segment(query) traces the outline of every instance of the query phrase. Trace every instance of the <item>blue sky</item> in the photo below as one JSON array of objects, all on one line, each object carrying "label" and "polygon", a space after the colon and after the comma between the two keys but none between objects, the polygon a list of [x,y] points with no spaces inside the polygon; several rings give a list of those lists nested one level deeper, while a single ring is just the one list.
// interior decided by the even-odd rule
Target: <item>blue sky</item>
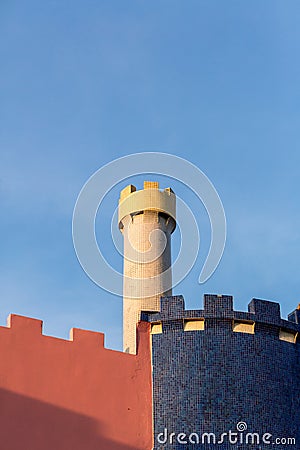
[{"label": "blue sky", "polygon": [[[149,151],[166,152],[188,159],[205,172],[217,189],[224,205],[228,224],[227,246],[219,268],[206,284],[200,286],[197,281],[210,241],[208,220],[191,193],[175,185],[185,201],[194,209],[198,208],[202,243],[196,265],[189,275],[175,290],[175,294],[184,294],[187,308],[201,308],[203,293],[221,293],[235,295],[235,309],[245,310],[252,296],[280,301],[284,317],[300,302],[299,266],[300,244],[299,182],[300,178],[300,5],[298,1],[253,1],[249,2],[204,0],[123,1],[1,1],[0,12],[0,138],[1,262],[0,285],[1,292],[0,324],[4,326],[7,315],[12,312],[44,319],[44,333],[66,338],[72,325],[105,332],[107,347],[121,348],[121,301],[93,284],[80,267],[73,248],[71,229],[72,213],[77,196],[85,181],[99,168],[113,159],[132,153]],[[110,240],[109,225],[123,183],[112,190],[98,221],[97,236],[106,256],[117,267],[121,267],[121,259]],[[139,176],[134,182],[141,187]]]}]

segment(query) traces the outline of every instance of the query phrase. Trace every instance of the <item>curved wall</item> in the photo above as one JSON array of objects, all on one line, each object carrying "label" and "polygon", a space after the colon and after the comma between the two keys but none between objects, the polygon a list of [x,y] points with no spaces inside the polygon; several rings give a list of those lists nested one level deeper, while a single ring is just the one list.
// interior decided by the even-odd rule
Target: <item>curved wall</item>
[{"label": "curved wall", "polygon": [[[152,322],[152,352],[153,368],[154,436],[156,449],[208,448],[228,449],[248,449],[268,448],[277,439],[283,439],[276,448],[300,448],[300,311],[297,310],[289,316],[289,321],[281,320],[279,304],[255,299],[250,302],[248,313],[233,311],[231,296],[206,295],[204,299],[204,310],[185,311],[183,297],[171,297],[162,299],[161,313],[148,315],[148,320]],[[284,439],[296,439],[289,445]],[[197,440],[203,441],[204,445],[196,446]],[[237,433],[237,423],[240,429]],[[204,433],[214,433],[209,436]]]}]

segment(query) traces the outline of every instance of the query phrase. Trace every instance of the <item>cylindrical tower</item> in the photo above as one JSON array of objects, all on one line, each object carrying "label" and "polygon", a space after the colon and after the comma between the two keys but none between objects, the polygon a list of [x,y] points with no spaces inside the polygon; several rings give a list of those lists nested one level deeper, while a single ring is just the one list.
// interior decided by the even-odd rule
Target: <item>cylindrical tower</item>
[{"label": "cylindrical tower", "polygon": [[288,315],[288,320],[281,318],[279,303],[252,298],[247,312],[233,310],[233,297],[225,295],[204,295],[204,309],[185,310],[183,296],[163,297],[160,313],[148,314],[148,319],[151,323],[151,352],[153,388],[154,450],[197,449],[210,450],[235,450],[300,449],[300,308]]},{"label": "cylindrical tower", "polygon": [[119,203],[119,227],[124,237],[124,271],[123,294],[123,342],[124,352],[136,354],[136,326],[142,310],[155,312],[160,310],[160,297],[172,295],[171,252],[170,239],[176,225],[175,217],[176,205],[176,198],[170,187],[160,192],[158,183],[145,181],[143,190],[137,191],[135,186],[130,185],[121,191]]}]

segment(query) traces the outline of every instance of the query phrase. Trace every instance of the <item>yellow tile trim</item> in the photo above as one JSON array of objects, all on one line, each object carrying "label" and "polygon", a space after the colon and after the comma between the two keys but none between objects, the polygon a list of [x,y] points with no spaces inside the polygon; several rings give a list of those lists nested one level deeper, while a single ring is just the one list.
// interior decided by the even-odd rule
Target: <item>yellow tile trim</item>
[{"label": "yellow tile trim", "polygon": [[255,332],[255,324],[254,322],[240,321],[234,320],[233,323],[233,328],[232,328],[234,332],[245,333],[250,334],[254,334]]},{"label": "yellow tile trim", "polygon": [[152,336],[154,334],[162,334],[162,323],[152,323],[151,326],[151,332]]},{"label": "yellow tile trim", "polygon": [[204,319],[188,319],[184,320],[184,331],[195,331],[204,330]]},{"label": "yellow tile trim", "polygon": [[292,343],[296,343],[297,336],[297,332],[289,331],[282,329],[280,329],[279,336],[279,338],[280,340]]}]

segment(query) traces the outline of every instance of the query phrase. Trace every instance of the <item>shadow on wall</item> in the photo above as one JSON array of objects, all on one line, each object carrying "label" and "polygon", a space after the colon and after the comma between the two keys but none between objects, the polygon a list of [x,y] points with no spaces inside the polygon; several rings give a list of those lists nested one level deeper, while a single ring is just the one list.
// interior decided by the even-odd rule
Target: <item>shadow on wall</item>
[{"label": "shadow on wall", "polygon": [[1,448],[8,450],[18,450],[22,449],[39,450],[142,450],[138,448],[126,445],[111,440],[106,436],[104,431],[99,422],[92,418],[15,393],[6,390],[0,389],[0,434]]}]

